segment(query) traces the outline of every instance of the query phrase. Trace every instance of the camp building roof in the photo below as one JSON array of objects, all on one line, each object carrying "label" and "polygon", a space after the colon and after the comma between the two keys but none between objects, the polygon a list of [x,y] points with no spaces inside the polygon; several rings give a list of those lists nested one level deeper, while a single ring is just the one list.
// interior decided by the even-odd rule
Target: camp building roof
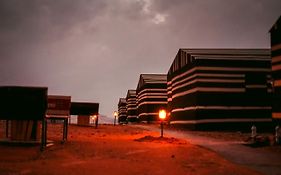
[{"label": "camp building roof", "polygon": [[168,73],[169,75],[184,66],[192,62],[192,56],[193,58],[200,57],[207,57],[212,58],[212,57],[228,59],[238,58],[241,59],[245,58],[254,59],[270,58],[270,49],[192,49],[180,48],[170,68]]},{"label": "camp building roof", "polygon": [[128,90],[126,98],[128,98],[136,96],[136,90]]},{"label": "camp building roof", "polygon": [[137,89],[139,89],[146,84],[163,84],[167,83],[167,74],[141,74],[139,80],[138,84]]},{"label": "camp building roof", "polygon": [[125,105],[126,103],[126,99],[124,98],[119,98],[119,101],[118,106]]}]

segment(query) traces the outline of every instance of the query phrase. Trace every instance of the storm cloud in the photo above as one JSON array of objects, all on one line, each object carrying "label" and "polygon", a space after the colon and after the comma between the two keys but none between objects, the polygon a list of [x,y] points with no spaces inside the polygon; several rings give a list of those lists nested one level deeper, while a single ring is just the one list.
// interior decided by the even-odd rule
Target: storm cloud
[{"label": "storm cloud", "polygon": [[268,31],[280,15],[281,5],[280,0],[214,0],[210,1],[200,0],[76,0],[0,0],[0,85],[49,86],[49,94],[71,95],[73,100],[80,101],[92,101],[100,103],[100,113],[112,116],[112,111],[117,109],[118,97],[124,97],[128,89],[136,89],[139,73],[166,73],[178,49],[182,47],[191,48],[270,48],[270,43]]}]

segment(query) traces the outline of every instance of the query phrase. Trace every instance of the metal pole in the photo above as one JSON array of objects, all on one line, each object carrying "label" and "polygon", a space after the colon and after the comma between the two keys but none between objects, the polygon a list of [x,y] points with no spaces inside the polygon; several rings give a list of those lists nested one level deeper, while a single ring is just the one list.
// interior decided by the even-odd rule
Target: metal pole
[{"label": "metal pole", "polygon": [[163,138],[163,121],[161,121],[161,138]]},{"label": "metal pole", "polygon": [[95,128],[99,127],[98,126],[98,122],[99,116],[97,114],[95,122]]},{"label": "metal pole", "polygon": [[114,127],[116,124],[116,116],[114,116]]}]

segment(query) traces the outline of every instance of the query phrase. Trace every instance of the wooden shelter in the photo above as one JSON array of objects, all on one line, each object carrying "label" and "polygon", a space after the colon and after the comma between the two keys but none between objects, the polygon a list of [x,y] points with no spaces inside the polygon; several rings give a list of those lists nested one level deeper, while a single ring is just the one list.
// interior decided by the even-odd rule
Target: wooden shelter
[{"label": "wooden shelter", "polygon": [[77,124],[82,126],[86,126],[90,125],[90,116],[97,115],[98,117],[99,103],[81,102],[71,102],[71,107],[70,114],[72,115],[76,115],[78,116],[77,120]]},{"label": "wooden shelter", "polygon": [[137,111],[138,117],[141,122],[149,122],[147,123],[159,121],[158,120],[158,113],[160,108],[166,108],[167,106],[167,75],[165,74],[141,74],[139,80],[136,91],[137,95]]},{"label": "wooden shelter", "polygon": [[[48,95],[48,106],[46,118],[52,120],[50,121],[62,120],[63,122],[63,138],[62,140],[63,142],[67,140],[68,126],[68,120],[70,116],[71,97],[71,96],[52,95]],[[46,136],[47,138],[47,135]]]},{"label": "wooden shelter", "polygon": [[46,131],[45,115],[47,110],[47,96],[48,88],[46,87],[7,86],[6,86],[0,86],[0,120],[6,120],[6,137],[9,137],[9,121],[11,121],[11,135],[10,139],[13,141],[29,142],[38,140],[39,130],[38,121],[42,121],[41,144],[41,149],[43,149],[45,145],[46,141],[45,135]]},{"label": "wooden shelter", "polygon": [[271,47],[272,67],[272,71],[273,85],[274,91],[273,96],[272,113],[272,117],[274,121],[279,123],[280,125],[281,123],[281,15],[279,18],[273,26],[270,31],[271,41]]},{"label": "wooden shelter", "polygon": [[128,90],[126,98],[127,106],[127,118],[128,122],[137,122],[138,118],[137,116],[137,112],[136,95],[136,90]]},{"label": "wooden shelter", "polygon": [[271,88],[270,84],[271,78],[271,73],[270,50],[266,49],[179,49],[179,50],[168,72],[168,107],[170,114],[169,120],[171,124],[178,125],[183,125],[195,129],[235,129],[239,130],[246,127],[248,129],[254,124],[259,127],[267,125],[271,122],[271,101],[270,103]]},{"label": "wooden shelter", "polygon": [[126,98],[119,98],[118,107],[118,123],[127,123],[127,105]]}]

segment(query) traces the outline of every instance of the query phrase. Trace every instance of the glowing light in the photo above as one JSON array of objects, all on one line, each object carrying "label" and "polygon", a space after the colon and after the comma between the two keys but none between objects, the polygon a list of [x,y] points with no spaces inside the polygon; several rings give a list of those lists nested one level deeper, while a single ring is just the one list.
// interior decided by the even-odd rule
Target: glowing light
[{"label": "glowing light", "polygon": [[93,115],[92,117],[91,115],[92,120],[95,120],[97,117],[97,115]]},{"label": "glowing light", "polygon": [[114,111],[114,115],[113,113],[114,117],[117,117],[118,114],[117,111]]},{"label": "glowing light", "polygon": [[159,117],[162,121],[163,120],[166,118],[166,111],[162,109],[162,110],[159,111]]}]

